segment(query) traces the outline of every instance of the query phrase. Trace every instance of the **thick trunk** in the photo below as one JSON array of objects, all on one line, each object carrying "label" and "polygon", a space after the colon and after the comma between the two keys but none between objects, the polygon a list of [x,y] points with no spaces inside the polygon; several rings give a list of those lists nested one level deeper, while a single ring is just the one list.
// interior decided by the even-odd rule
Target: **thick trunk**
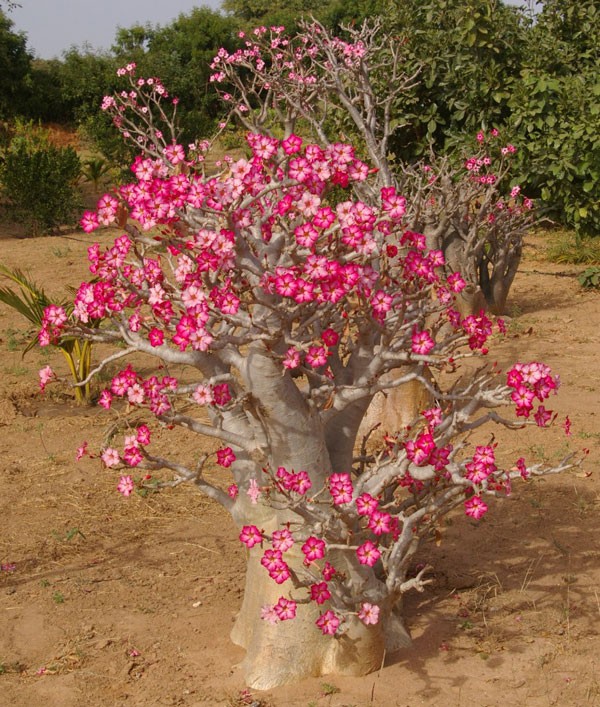
[{"label": "thick trunk", "polygon": [[[387,433],[393,434],[404,429],[414,423],[421,413],[432,406],[434,402],[430,393],[419,380],[415,379],[384,393],[379,393],[375,395],[360,425],[356,441],[360,443],[363,437],[371,430],[376,427],[371,439],[377,442],[381,440],[383,435]],[[400,377],[404,372],[402,368],[385,375],[382,380],[391,382]]]},{"label": "thick trunk", "polygon": [[[307,597],[307,589],[294,589],[290,581],[278,586],[260,564],[261,551],[254,549],[249,552],[244,600],[231,634],[232,641],[247,651],[242,667],[247,685],[254,689],[265,690],[306,678],[332,674],[354,676],[365,675],[380,668],[387,653],[410,644],[410,639],[396,611],[390,612],[375,626],[366,626],[355,616],[346,617],[341,634],[335,636],[323,635],[315,624],[319,614],[327,610],[330,605],[298,604],[296,618],[273,625],[259,618],[262,606],[275,604],[282,595],[296,600]],[[299,557],[290,557],[287,552],[285,558],[292,569],[301,562]]]}]

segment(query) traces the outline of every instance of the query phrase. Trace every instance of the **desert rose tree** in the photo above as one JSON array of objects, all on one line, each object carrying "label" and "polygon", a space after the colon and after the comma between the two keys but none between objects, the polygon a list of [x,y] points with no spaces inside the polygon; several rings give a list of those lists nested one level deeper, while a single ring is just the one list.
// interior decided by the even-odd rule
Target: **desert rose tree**
[{"label": "desert rose tree", "polygon": [[[529,424],[547,425],[554,414],[543,405],[558,383],[541,362],[520,362],[504,373],[488,362],[489,337],[501,335],[504,326],[482,314],[462,317],[453,304],[464,283],[459,274],[445,275],[442,251],[427,249],[423,235],[405,229],[406,199],[392,186],[382,187],[372,205],[353,197],[352,185],[369,185],[370,169],[348,144],[335,143],[323,148],[291,134],[284,139],[249,133],[247,158],[225,158],[211,177],[203,172],[206,144],[178,145],[171,120],[172,101],[158,79],[137,79],[132,65],[120,72],[130,79],[130,89],[103,102],[126,137],[137,140],[143,154],[131,166],[136,179],[106,195],[81,222],[88,233],[105,224],[123,229],[112,246],[88,248],[92,281],[80,285],[70,318],[59,308],[47,309],[41,340],[48,343],[68,334],[116,346],[93,373],[128,356],[144,354],[144,375],[129,362],[100,394],[99,405],[117,410],[125,435],[101,449],[103,464],[119,472],[118,489],[125,497],[150,480],[169,486],[188,481],[231,514],[247,552],[246,591],[231,639],[246,649],[245,673],[248,686],[265,689],[304,677],[331,673],[361,675],[380,667],[384,656],[410,643],[402,619],[402,595],[427,583],[424,569],[415,570],[419,541],[454,507],[477,519],[487,513],[489,496],[509,493],[514,477],[561,470],[528,465],[521,457],[503,467],[488,422],[514,429]],[[398,429],[384,421],[379,448],[356,435],[374,394],[417,380],[431,396],[426,408],[415,409],[412,424]],[[191,442],[176,459],[162,454],[153,432],[157,427],[187,429]],[[220,467],[218,482],[207,479],[208,463]]]}]

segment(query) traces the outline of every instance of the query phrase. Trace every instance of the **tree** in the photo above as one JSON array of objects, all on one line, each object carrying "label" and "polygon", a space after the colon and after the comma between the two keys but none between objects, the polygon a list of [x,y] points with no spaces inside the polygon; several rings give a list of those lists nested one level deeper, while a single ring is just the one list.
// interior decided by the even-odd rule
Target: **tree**
[{"label": "tree", "polygon": [[515,137],[523,146],[520,167],[524,182],[532,194],[542,198],[548,216],[577,229],[578,235],[598,235],[600,231],[600,82],[597,68],[600,61],[600,13],[597,2],[550,2],[544,2],[542,11],[527,33],[527,45],[519,76],[509,103],[512,113],[508,122]]},{"label": "tree", "polygon": [[[130,364],[115,375],[98,402],[108,409],[118,397],[129,403],[101,456],[107,467],[125,466],[117,487],[127,497],[138,485],[169,486],[190,482],[228,511],[240,529],[240,540],[248,549],[246,592],[231,638],[249,651],[245,662],[248,685],[264,689],[308,675],[332,673],[363,674],[379,667],[384,656],[409,642],[400,611],[404,593],[426,586],[425,570],[413,569],[420,538],[431,532],[450,509],[462,505],[467,515],[477,519],[487,511],[486,497],[506,493],[515,477],[567,468],[569,461],[549,470],[502,455],[486,422],[514,429],[529,424],[547,425],[553,414],[542,405],[558,383],[540,362],[513,365],[505,379],[484,357],[493,331],[503,327],[482,315],[462,317],[454,308],[454,295],[465,285],[459,275],[444,276],[442,252],[427,249],[424,236],[404,229],[407,201],[391,186],[379,188],[379,199],[368,204],[352,196],[352,186],[369,186],[370,169],[347,143],[307,144],[296,133],[280,139],[254,133],[248,135],[249,159],[225,158],[221,174],[204,173],[205,142],[186,149],[172,140],[177,133],[168,91],[157,79],[140,80],[128,69],[129,89],[103,102],[123,134],[137,143],[143,151],[133,166],[135,181],[102,198],[97,211],[84,214],[84,230],[117,223],[127,232],[104,251],[97,244],[88,250],[93,281],[80,285],[71,319],[61,307],[46,310],[40,343],[71,335],[118,346],[95,370],[140,351],[158,366],[146,376]],[[410,428],[388,429],[381,448],[370,452],[356,437],[361,420],[374,394],[417,379],[436,399],[427,410],[416,411]],[[176,459],[162,451],[150,427],[180,427],[210,444],[202,454],[194,444]],[[205,472],[213,460],[232,477],[212,482]],[[498,411],[506,405],[515,407],[516,418]],[[123,448],[113,435],[125,430]],[[402,375],[391,383],[386,376],[394,370]]]},{"label": "tree", "polygon": [[0,120],[5,120],[20,114],[24,98],[27,94],[26,79],[30,68],[31,56],[27,49],[27,41],[26,36],[23,32],[15,33],[13,29],[14,24],[0,9]]}]

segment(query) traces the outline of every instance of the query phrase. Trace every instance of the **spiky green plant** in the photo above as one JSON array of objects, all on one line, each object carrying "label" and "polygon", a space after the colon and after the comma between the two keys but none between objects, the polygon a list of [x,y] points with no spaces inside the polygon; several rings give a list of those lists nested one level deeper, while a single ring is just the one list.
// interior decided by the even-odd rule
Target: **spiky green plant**
[{"label": "spiky green plant", "polygon": [[110,173],[110,165],[103,157],[94,157],[84,161],[82,169],[82,173],[87,180],[93,184],[95,191],[100,189],[102,179]]},{"label": "spiky green plant", "polygon": [[[18,291],[9,287],[0,287],[0,301],[14,309],[31,322],[38,330],[42,327],[45,308],[51,305],[63,306],[68,311],[67,300],[59,302],[53,302],[46,294],[43,289],[38,286],[24,273],[18,269],[13,270],[0,263],[0,275],[8,279],[17,285]],[[90,399],[90,384],[79,385],[88,378],[91,367],[92,342],[88,341],[83,341],[71,336],[62,336],[59,341],[53,344],[65,357],[75,385],[75,398],[78,403],[87,403]],[[27,343],[22,355],[24,356],[38,343],[37,334]]]}]

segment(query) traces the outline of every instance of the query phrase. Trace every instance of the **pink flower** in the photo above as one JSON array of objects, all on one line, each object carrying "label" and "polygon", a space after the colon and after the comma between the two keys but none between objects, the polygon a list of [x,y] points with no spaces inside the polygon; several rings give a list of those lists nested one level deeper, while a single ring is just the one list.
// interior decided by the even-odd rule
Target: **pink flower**
[{"label": "pink flower", "polygon": [[228,383],[214,385],[212,391],[213,395],[214,403],[219,406],[223,406],[231,401],[231,395]]},{"label": "pink flower", "polygon": [[478,520],[487,512],[488,508],[487,504],[478,496],[473,496],[465,502],[464,506],[466,515]]},{"label": "pink flower", "polygon": [[117,489],[123,496],[128,497],[131,495],[134,489],[134,483],[132,477],[129,475],[121,476],[117,485]]},{"label": "pink flower", "polygon": [[330,476],[329,481],[329,488],[333,501],[336,505],[340,505],[352,502],[353,488],[350,475],[346,473],[335,473]]},{"label": "pink flower", "polygon": [[45,366],[44,368],[40,369],[38,373],[39,379],[39,383],[40,391],[43,392],[45,388],[49,381],[56,377],[53,371],[50,366]]},{"label": "pink flower", "polygon": [[82,445],[77,449],[76,457],[76,461],[79,461],[84,455],[88,453],[88,445],[87,441],[84,441]]},{"label": "pink flower", "polygon": [[369,493],[363,493],[357,498],[355,502],[357,509],[358,515],[369,515],[377,509],[378,503],[377,499],[373,498]]},{"label": "pink flower", "polygon": [[141,445],[147,446],[146,445],[150,444],[151,438],[151,433],[149,428],[145,425],[140,425],[137,429],[136,437],[136,441]]},{"label": "pink flower", "polygon": [[391,532],[392,528],[392,517],[387,513],[376,510],[371,513],[368,522],[368,527],[372,530],[375,535],[380,535]]},{"label": "pink flower", "polygon": [[331,610],[328,611],[320,615],[315,623],[320,629],[324,635],[335,635],[340,624],[340,618]]},{"label": "pink flower", "polygon": [[230,498],[235,499],[237,496],[239,492],[239,488],[238,488],[237,484],[232,484],[228,487],[227,492],[230,497]]},{"label": "pink flower", "polygon": [[254,525],[249,526],[243,526],[239,536],[240,541],[245,544],[247,548],[251,548],[257,544],[261,543],[263,539],[262,535],[258,528]]},{"label": "pink flower", "polygon": [[324,577],[325,581],[330,581],[335,574],[336,574],[336,570],[330,563],[326,561],[324,567],[322,571],[323,579]]},{"label": "pink flower", "polygon": [[520,473],[521,477],[525,480],[529,478],[530,474],[526,466],[525,459],[521,457],[517,460],[515,464],[516,468]]},{"label": "pink flower", "polygon": [[154,327],[150,331],[148,335],[149,343],[150,341],[151,346],[156,347],[161,346],[164,342],[164,332],[158,328]]},{"label": "pink flower", "polygon": [[233,451],[230,447],[225,447],[217,450],[216,455],[218,464],[228,469],[236,459],[236,457]]},{"label": "pink flower", "polygon": [[361,608],[358,614],[358,618],[366,625],[374,625],[378,623],[380,611],[380,607],[367,602],[361,603]]},{"label": "pink flower", "polygon": [[250,497],[252,505],[256,505],[261,494],[261,491],[255,479],[250,479],[249,486],[246,492],[246,494]]},{"label": "pink flower", "polygon": [[379,559],[381,555],[381,553],[375,544],[368,539],[365,543],[357,548],[356,552],[358,559],[361,564],[373,567]]},{"label": "pink flower", "polygon": [[316,602],[319,605],[323,604],[326,601],[332,596],[327,586],[327,584],[324,580],[323,582],[312,584],[310,587],[310,596],[311,600]]},{"label": "pink flower", "polygon": [[325,541],[312,536],[306,540],[301,549],[305,556],[305,564],[308,564],[313,561],[323,558],[325,551]]},{"label": "pink flower", "polygon": [[116,466],[120,463],[120,459],[118,451],[114,448],[108,447],[103,451],[101,455],[101,459],[106,467],[110,468]]},{"label": "pink flower", "polygon": [[546,427],[548,423],[552,417],[553,413],[552,411],[548,410],[541,404],[538,409],[534,415],[535,423],[540,427]]},{"label": "pink flower", "polygon": [[260,614],[260,618],[265,621],[273,625],[278,624],[279,618],[274,605],[264,605],[261,609]]},{"label": "pink flower", "polygon": [[288,349],[282,363],[283,363],[284,368],[291,369],[297,368],[300,364],[300,354],[297,350],[292,347]]},{"label": "pink flower", "polygon": [[424,355],[428,354],[434,347],[435,343],[427,331],[422,331],[416,330],[412,335],[412,349],[413,353]]},{"label": "pink flower", "polygon": [[290,599],[286,599],[285,597],[280,597],[278,601],[274,606],[274,610],[277,616],[281,621],[288,620],[295,618],[297,606],[296,602]]},{"label": "pink flower", "polygon": [[103,390],[100,395],[98,401],[98,405],[99,405],[108,410],[111,406],[112,402],[112,396],[111,392],[107,390]]},{"label": "pink flower", "polygon": [[294,540],[291,532],[288,528],[284,528],[273,532],[272,536],[272,540],[273,548],[281,552],[282,553],[288,551],[294,544]]},{"label": "pink flower", "polygon": [[80,224],[85,233],[89,233],[97,229],[99,225],[98,218],[95,212],[85,211],[81,220]]},{"label": "pink flower", "polygon": [[571,428],[571,421],[570,419],[567,415],[563,424],[563,427],[567,436],[571,436],[572,435]]},{"label": "pink flower", "polygon": [[282,584],[290,578],[291,574],[288,566],[284,561],[280,561],[273,568],[269,570],[269,576],[278,584]]}]

